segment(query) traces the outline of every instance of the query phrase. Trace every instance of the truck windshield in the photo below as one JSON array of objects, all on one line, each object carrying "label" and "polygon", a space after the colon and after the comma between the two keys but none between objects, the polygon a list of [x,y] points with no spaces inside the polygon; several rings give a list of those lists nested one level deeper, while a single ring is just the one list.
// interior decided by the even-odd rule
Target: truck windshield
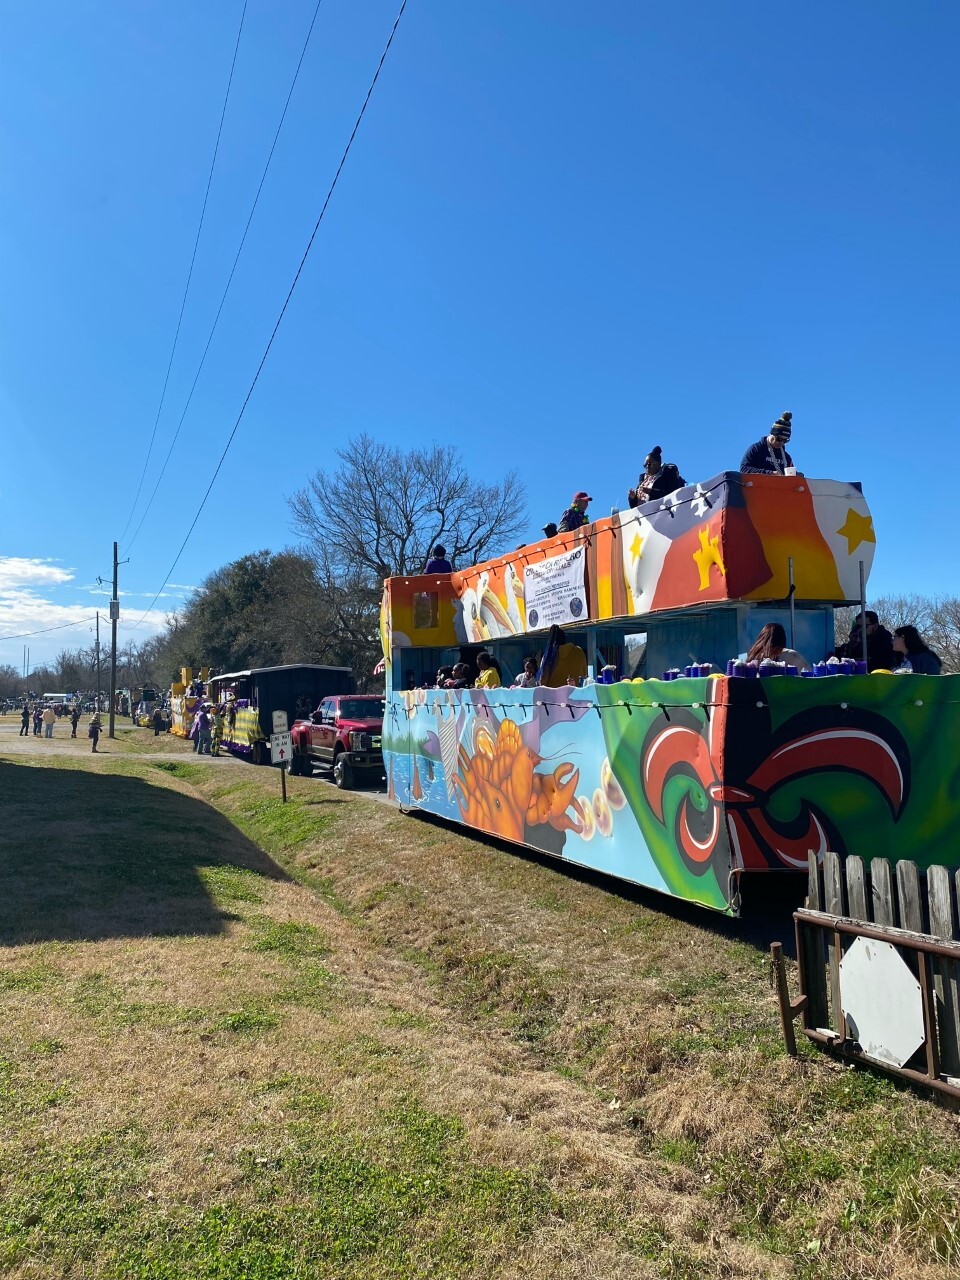
[{"label": "truck windshield", "polygon": [[344,719],[382,719],[384,714],[384,699],[352,699],[346,698],[339,701],[339,718]]}]

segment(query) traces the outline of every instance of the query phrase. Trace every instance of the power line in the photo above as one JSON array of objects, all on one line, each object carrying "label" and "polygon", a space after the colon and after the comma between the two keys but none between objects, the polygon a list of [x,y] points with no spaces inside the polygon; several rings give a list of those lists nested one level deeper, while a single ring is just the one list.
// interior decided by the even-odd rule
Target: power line
[{"label": "power line", "polygon": [[265,182],[313,31],[322,1],[318,0],[311,21],[273,140],[233,263],[191,387],[182,413],[153,490],[134,533],[124,549],[127,553],[135,541],[157,494],[188,411],[221,315]]},{"label": "power line", "polygon": [[190,287],[221,138],[248,1],[244,1],[226,88],[216,140],[209,172],[197,231],[179,314],[156,417],[146,457],[134,500],[121,536],[121,541],[130,524],[137,506],[149,463],[164,403]]},{"label": "power line", "polygon": [[94,620],[95,614],[89,617],[47,628],[14,635],[6,635],[0,636],[0,641],[12,640],[45,634],[55,631],[68,628],[79,627],[86,623]]},{"label": "power line", "polygon": [[174,571],[205,506],[243,417],[308,257],[375,88],[407,4],[407,0],[402,1],[376,70],[303,254],[293,280],[280,311],[261,359],[215,470],[183,541],[155,596],[134,627],[139,626],[153,607]]}]

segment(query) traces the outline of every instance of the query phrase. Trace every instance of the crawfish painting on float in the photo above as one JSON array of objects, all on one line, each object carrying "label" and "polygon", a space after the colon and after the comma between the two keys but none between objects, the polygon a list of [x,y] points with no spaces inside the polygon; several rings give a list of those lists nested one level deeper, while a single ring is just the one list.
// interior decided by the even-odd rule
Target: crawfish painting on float
[{"label": "crawfish painting on float", "polygon": [[944,753],[942,743],[956,739],[960,677],[839,676],[821,680],[696,678],[597,685],[582,689],[416,690],[393,699],[383,731],[392,794],[402,805],[426,810],[495,836],[721,911],[736,912],[741,875],[803,869],[809,850],[884,857],[908,855],[921,866],[944,860],[960,818],[960,752]]}]

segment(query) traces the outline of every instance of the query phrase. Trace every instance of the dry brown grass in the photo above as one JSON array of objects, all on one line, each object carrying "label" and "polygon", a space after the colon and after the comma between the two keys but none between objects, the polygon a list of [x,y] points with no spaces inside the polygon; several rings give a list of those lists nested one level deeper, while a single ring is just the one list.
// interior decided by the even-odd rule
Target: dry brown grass
[{"label": "dry brown grass", "polygon": [[[866,1073],[851,1073],[812,1053],[795,1063],[781,1054],[764,956],[704,920],[696,924],[544,866],[307,779],[291,781],[292,805],[279,809],[273,774],[187,767],[180,777],[134,761],[81,764],[119,788],[156,788],[159,815],[182,803],[186,838],[178,854],[158,822],[140,829],[140,856],[192,858],[216,916],[216,929],[130,936],[107,892],[98,940],[22,941],[7,948],[0,969],[0,1056],[8,1070],[0,1189],[7,1199],[5,1274],[53,1277],[75,1256],[85,1277],[130,1274],[131,1258],[149,1275],[460,1276],[693,1277],[946,1276],[955,1263],[935,1227],[957,1203],[956,1121],[920,1099]],[[389,1237],[357,1256],[336,1252],[317,1223],[320,1169],[355,1167],[359,1151],[397,1180],[396,1202],[414,1205]],[[117,1225],[98,1233],[50,1192],[53,1174],[29,1174],[44,1151],[78,1162],[77,1186],[95,1165]],[[194,1220],[215,1211],[235,1215],[247,1253],[216,1237],[217,1272]],[[286,1270],[269,1271],[251,1245],[258,1233],[297,1241]],[[195,823],[199,795],[241,828],[216,827],[216,850]],[[50,760],[30,784],[87,785]],[[446,1193],[410,1189],[409,1180],[434,1160]],[[276,859],[273,876],[251,872],[255,845]],[[91,856],[89,839],[79,833],[67,868]],[[258,1217],[266,1206],[291,1217],[267,1231]],[[193,1241],[187,1262],[175,1247],[178,1232]],[[343,1228],[352,1239],[375,1229],[365,1221]],[[88,1154],[100,1136],[111,1136],[107,1156]]]}]

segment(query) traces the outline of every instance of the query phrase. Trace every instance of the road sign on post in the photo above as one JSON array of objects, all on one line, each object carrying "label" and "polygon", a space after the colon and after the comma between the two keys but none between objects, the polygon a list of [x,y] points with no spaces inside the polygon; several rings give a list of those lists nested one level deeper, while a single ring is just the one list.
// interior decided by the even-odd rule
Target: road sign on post
[{"label": "road sign on post", "polygon": [[[272,733],[270,741],[272,762],[281,764],[281,790],[283,803],[287,803],[286,782],[286,775],[287,765],[292,755],[292,737],[288,731]],[[286,720],[286,712],[273,712],[274,724],[280,714]]]},{"label": "road sign on post", "polygon": [[272,728],[274,736],[286,733],[289,727],[288,720],[288,716],[286,710],[272,711]]}]

